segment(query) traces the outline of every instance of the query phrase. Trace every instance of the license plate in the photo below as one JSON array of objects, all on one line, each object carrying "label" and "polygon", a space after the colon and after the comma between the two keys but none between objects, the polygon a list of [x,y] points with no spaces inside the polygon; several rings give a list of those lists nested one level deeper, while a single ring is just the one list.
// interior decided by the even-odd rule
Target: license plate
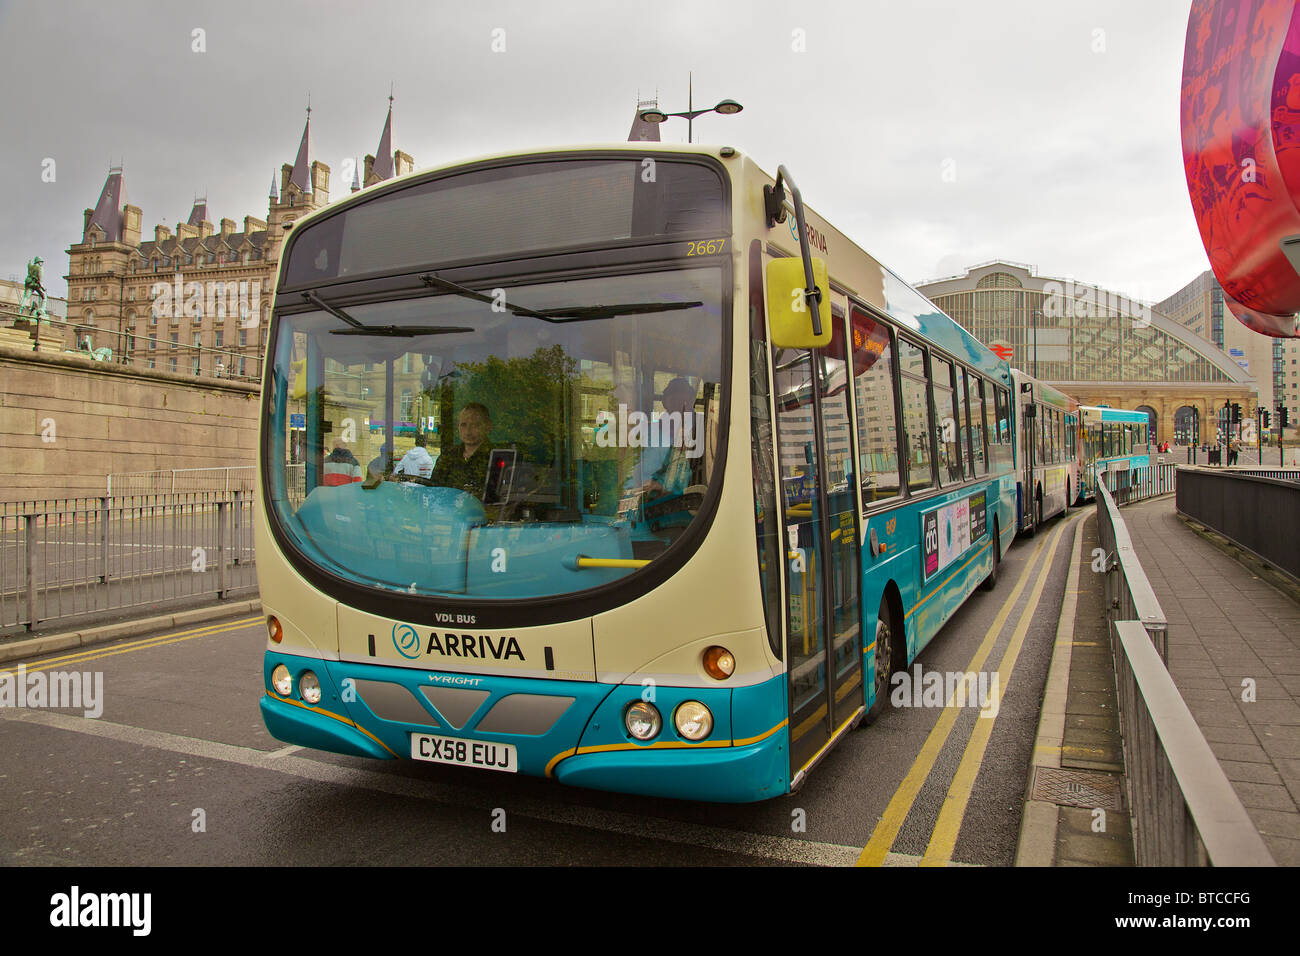
[{"label": "license plate", "polygon": [[411,737],[411,755],[412,759],[488,769],[513,773],[518,772],[516,746],[502,743],[459,738],[449,738],[426,734],[413,733]]}]

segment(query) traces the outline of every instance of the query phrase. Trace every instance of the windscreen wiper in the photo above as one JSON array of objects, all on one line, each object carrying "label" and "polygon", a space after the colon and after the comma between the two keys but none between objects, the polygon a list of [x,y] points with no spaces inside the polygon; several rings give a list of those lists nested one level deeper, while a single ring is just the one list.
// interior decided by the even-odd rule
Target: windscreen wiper
[{"label": "windscreen wiper", "polygon": [[310,303],[347,323],[351,328],[330,330],[331,334],[403,337],[411,337],[424,335],[472,332],[474,328],[459,326],[367,326],[355,319],[339,308],[331,305],[323,300],[312,290],[302,293],[304,299]]},{"label": "windscreen wiper", "polygon": [[[642,314],[687,309],[702,306],[702,301],[674,303],[631,303],[616,305],[573,306],[536,310],[507,302],[503,304],[512,314],[528,316],[550,322],[567,319],[580,320],[612,318],[619,315]],[[479,301],[496,305],[498,299],[457,284],[433,274],[425,274],[420,277],[423,282],[432,287],[452,292]]]},{"label": "windscreen wiper", "polygon": [[[430,273],[420,276],[421,281],[431,287],[455,293],[464,297],[495,305],[500,301],[496,298],[473,290],[452,282],[434,274]],[[506,302],[505,306],[512,313],[518,315],[524,315],[548,321],[553,321],[551,316],[517,305]]]}]

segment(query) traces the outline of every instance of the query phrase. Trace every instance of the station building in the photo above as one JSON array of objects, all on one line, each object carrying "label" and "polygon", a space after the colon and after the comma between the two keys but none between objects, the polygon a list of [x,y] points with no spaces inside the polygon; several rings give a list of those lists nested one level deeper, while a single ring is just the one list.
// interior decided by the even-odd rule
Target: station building
[{"label": "station building", "polygon": [[[312,158],[310,108],[295,159],[272,176],[266,218],[244,216],[242,226],[230,219],[210,222],[206,198],[196,200],[187,222],[154,226],[152,238],[142,233],[143,210],[128,203],[123,168],[111,167],[94,209],[85,209],[82,239],[69,247],[66,348],[84,350],[107,346],[124,362],[145,368],[216,377],[259,378],[261,357],[269,324],[270,304],[284,239],[296,220],[330,202],[330,167]],[[413,158],[392,148],[392,97],[375,156],[367,155],[353,176],[352,192],[414,170]]]},{"label": "station building", "polygon": [[[1225,403],[1239,403],[1248,418],[1258,405],[1258,380],[1203,336],[1152,307],[1115,292],[1065,278],[1039,277],[1032,266],[1000,260],[970,267],[963,275],[922,283],[916,287],[977,338],[1017,367],[1086,404],[1145,410],[1151,418],[1155,442],[1215,441],[1217,422]],[[1253,440],[1253,423],[1243,436]]]}]

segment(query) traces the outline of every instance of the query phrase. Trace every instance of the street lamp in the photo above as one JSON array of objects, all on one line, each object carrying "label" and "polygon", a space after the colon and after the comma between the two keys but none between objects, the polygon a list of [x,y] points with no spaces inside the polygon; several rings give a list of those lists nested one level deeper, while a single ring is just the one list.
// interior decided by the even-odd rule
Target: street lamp
[{"label": "street lamp", "polygon": [[689,78],[688,83],[688,110],[683,112],[670,113],[657,109],[648,109],[639,113],[639,118],[646,122],[658,124],[664,122],[671,117],[683,117],[688,119],[688,143],[693,142],[693,119],[700,115],[713,112],[725,115],[731,115],[742,111],[742,105],[732,99],[724,99],[713,108],[693,110],[693,78]]}]

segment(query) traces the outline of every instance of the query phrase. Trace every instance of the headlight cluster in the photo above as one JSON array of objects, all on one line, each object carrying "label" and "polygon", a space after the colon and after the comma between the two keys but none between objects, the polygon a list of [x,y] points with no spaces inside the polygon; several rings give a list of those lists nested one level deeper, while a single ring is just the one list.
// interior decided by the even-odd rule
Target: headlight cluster
[{"label": "headlight cluster", "polygon": [[[320,681],[313,671],[308,670],[303,672],[299,680],[299,694],[306,703],[315,705],[320,702],[322,695]],[[278,664],[273,670],[271,677],[272,686],[281,697],[289,697],[293,690],[293,680],[290,672],[286,665]]]},{"label": "headlight cluster", "polygon": [[[708,707],[699,701],[690,700],[679,704],[674,713],[674,724],[678,733],[687,740],[696,741],[706,739],[713,729],[713,717]],[[662,730],[663,722],[659,710],[654,704],[644,701],[637,701],[627,708],[624,715],[626,731],[635,739],[645,741],[653,740]]]}]

